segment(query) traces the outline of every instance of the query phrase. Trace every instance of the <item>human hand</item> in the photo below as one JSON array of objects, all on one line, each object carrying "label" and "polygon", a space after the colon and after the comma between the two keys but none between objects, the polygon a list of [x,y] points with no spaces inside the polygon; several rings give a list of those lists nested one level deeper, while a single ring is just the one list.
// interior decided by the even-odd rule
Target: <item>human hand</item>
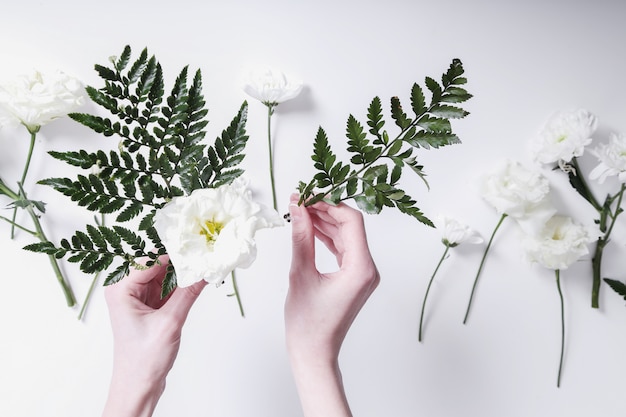
[{"label": "human hand", "polygon": [[117,283],[105,288],[105,298],[108,306],[114,341],[114,357],[113,372],[108,398],[103,415],[119,417],[130,416],[151,416],[165,387],[165,378],[172,367],[179,348],[182,329],[190,309],[206,284],[204,280],[186,288],[176,288],[168,297],[161,299],[161,285],[165,276],[168,258],[162,256],[160,263],[147,270],[134,270],[126,277]]},{"label": "human hand", "polygon": [[[381,280],[368,248],[362,214],[344,204],[334,206],[324,203],[317,203],[310,207],[297,206],[297,195],[291,197],[290,214],[292,222],[292,261],[289,280],[290,285],[285,304],[285,321],[287,346],[305,416],[351,416],[346,400],[338,364],[338,355],[344,339],[351,325],[365,303]],[[315,238],[320,240],[335,255],[339,270],[329,273],[319,273],[315,263]]]}]

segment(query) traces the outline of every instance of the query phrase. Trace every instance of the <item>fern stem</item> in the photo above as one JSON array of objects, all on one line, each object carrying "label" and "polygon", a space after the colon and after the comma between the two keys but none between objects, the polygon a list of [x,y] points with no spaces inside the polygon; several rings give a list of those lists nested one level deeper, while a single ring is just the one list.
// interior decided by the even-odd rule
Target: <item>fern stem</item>
[{"label": "fern stem", "polygon": [[[99,279],[101,272],[102,271],[98,271],[94,276],[90,285],[87,293],[81,307],[79,314],[77,318],[79,321],[83,318],[92,295],[97,282]],[[105,226],[105,215],[101,213],[100,221],[96,216],[95,219],[96,222],[99,227]]]},{"label": "fern stem", "polygon": [[560,387],[560,383],[562,370],[564,351],[565,329],[564,306],[564,301],[560,283],[560,270],[556,269],[555,272],[557,288],[560,300],[561,322],[561,347],[559,364],[557,380],[557,387]]},{"label": "fern stem", "polygon": [[267,105],[268,110],[267,119],[267,135],[268,141],[269,163],[269,169],[271,185],[273,206],[274,209],[277,210],[277,201],[275,188],[274,169],[273,154],[273,150],[271,134],[271,122],[272,116],[274,112],[274,105]]},{"label": "fern stem", "polygon": [[507,214],[505,213],[501,215],[501,216],[498,222],[491,235],[482,257],[473,285],[468,303],[467,310],[462,324],[466,324],[477,285],[478,281],[480,275],[485,262],[486,258],[491,246],[496,233],[507,216]]},{"label": "fern stem", "polygon": [[[21,178],[19,184],[23,186],[29,169],[32,156],[35,144],[37,132],[39,131],[39,125],[35,128],[31,129],[27,128],[30,134],[30,143],[26,161],[23,170]],[[17,211],[17,207],[14,207],[12,215],[11,228],[11,239],[15,238],[15,232]]]},{"label": "fern stem", "polygon": [[419,330],[418,341],[421,342],[422,340],[422,328],[425,309],[427,298],[429,294],[430,289],[433,282],[436,274],[439,268],[446,257],[450,247],[447,243],[445,249],[442,256],[439,261],[432,275],[430,280],[423,300],[420,319]]}]

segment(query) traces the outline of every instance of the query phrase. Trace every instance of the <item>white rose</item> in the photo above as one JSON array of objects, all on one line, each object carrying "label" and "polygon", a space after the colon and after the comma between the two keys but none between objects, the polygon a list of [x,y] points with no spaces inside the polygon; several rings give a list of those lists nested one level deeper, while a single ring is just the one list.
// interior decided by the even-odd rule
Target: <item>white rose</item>
[{"label": "white rose", "polygon": [[597,179],[599,183],[603,183],[608,176],[618,176],[618,180],[622,183],[626,183],[626,137],[621,134],[610,133],[609,144],[602,144],[594,149],[590,150],[600,161],[599,165],[592,170],[589,177],[593,180]]},{"label": "white rose", "polygon": [[537,172],[529,170],[516,161],[506,160],[492,173],[484,177],[481,186],[481,193],[483,198],[496,209],[499,214],[505,214],[515,219],[522,228],[528,233],[536,233],[542,228],[544,224],[556,211],[549,198],[549,182],[544,176]]},{"label": "white rose", "polygon": [[283,220],[275,211],[252,201],[250,192],[242,181],[237,181],[232,184],[213,189],[197,189],[188,196],[175,198],[156,213],[154,220],[156,229],[169,255],[176,272],[178,286],[188,286],[203,279],[208,282],[218,285],[236,268],[247,268],[256,258],[255,234],[258,229],[283,225]]},{"label": "white rose", "polygon": [[572,218],[566,216],[556,215],[549,219],[546,223],[543,230],[537,235],[526,235],[522,242],[522,246],[525,250],[526,258],[531,262],[537,262],[547,268],[555,270],[563,270],[568,268],[572,264],[589,253],[588,245],[594,238],[586,227],[575,222]]},{"label": "white rose", "polygon": [[594,115],[583,109],[572,111],[564,111],[555,113],[544,126],[539,134],[531,144],[531,150],[534,160],[541,163],[547,164],[551,163],[570,162],[572,158],[581,156],[584,152],[584,147],[593,141],[591,137],[597,127],[597,119]]},{"label": "white rose", "polygon": [[[0,85],[0,106],[13,121],[25,125],[30,132],[36,132],[40,127],[57,118],[62,117],[75,110],[85,102],[82,84],[78,80],[59,71],[45,74],[36,71],[29,75],[20,77],[12,83]],[[8,118],[4,117],[5,124]]]},{"label": "white rose", "polygon": [[457,246],[462,243],[480,244],[484,241],[480,234],[476,231],[454,219],[440,214],[435,220],[436,227],[442,231],[442,241],[446,246],[453,247]]},{"label": "white rose", "polygon": [[244,92],[268,106],[272,107],[285,101],[295,98],[301,92],[303,85],[302,81],[289,79],[284,73],[269,68],[250,73],[243,87]]}]

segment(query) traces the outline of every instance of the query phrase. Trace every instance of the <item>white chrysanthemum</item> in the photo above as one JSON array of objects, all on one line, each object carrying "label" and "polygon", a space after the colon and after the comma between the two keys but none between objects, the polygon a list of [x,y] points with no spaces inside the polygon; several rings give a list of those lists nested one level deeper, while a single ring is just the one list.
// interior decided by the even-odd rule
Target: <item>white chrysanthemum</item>
[{"label": "white chrysanthemum", "polygon": [[243,87],[244,92],[268,106],[274,106],[288,100],[295,98],[301,92],[303,85],[302,81],[289,79],[284,73],[269,68],[250,73],[250,74]]},{"label": "white chrysanthemum", "polygon": [[544,126],[539,134],[531,144],[531,150],[534,161],[546,164],[553,163],[570,162],[572,158],[582,156],[585,148],[592,140],[592,135],[595,131],[597,127],[597,119],[594,115],[583,109],[572,111],[564,111],[555,113]]},{"label": "white chrysanthemum", "polygon": [[590,179],[597,179],[599,183],[603,183],[608,176],[618,176],[620,183],[626,183],[626,137],[621,134],[610,133],[609,144],[600,144],[597,148],[590,150],[601,162],[590,173]]},{"label": "white chrysanthemum", "polygon": [[177,284],[182,287],[188,286],[203,279],[208,282],[218,285],[236,268],[247,268],[256,258],[255,234],[258,229],[283,225],[283,221],[277,212],[253,201],[242,180],[216,188],[194,190],[189,196],[175,198],[156,213],[154,220],[156,229],[176,270]]},{"label": "white chrysanthemum", "polygon": [[522,241],[522,246],[525,251],[527,259],[531,262],[536,262],[547,268],[555,270],[562,270],[566,269],[575,262],[589,253],[588,244],[593,240],[593,236],[589,231],[587,227],[577,223],[571,218],[566,216],[556,215],[547,221],[543,230],[537,235],[527,235]]},{"label": "white chrysanthemum", "polygon": [[542,228],[544,224],[556,211],[549,198],[549,181],[538,172],[529,170],[516,161],[506,160],[493,172],[483,178],[481,189],[482,197],[495,208],[500,215],[505,214],[515,219],[522,228],[528,233],[536,233]]},{"label": "white chrysanthemum", "polygon": [[29,75],[19,77],[11,83],[0,85],[0,106],[5,112],[4,124],[12,118],[14,123],[20,123],[26,126],[30,132],[36,131],[42,126],[57,118],[62,117],[75,110],[84,103],[84,88],[78,80],[59,71],[46,74],[36,71]]},{"label": "white chrysanthemum", "polygon": [[453,247],[457,246],[462,243],[479,244],[483,242],[483,239],[479,233],[468,226],[459,222],[455,219],[446,216],[440,215],[435,220],[436,227],[441,230],[442,236],[442,241],[446,246]]}]

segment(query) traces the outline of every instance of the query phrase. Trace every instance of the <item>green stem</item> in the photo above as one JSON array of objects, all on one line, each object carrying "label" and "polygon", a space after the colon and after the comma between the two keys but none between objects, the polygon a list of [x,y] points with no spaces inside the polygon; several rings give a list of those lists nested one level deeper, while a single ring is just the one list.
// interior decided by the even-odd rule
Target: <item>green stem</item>
[{"label": "green stem", "polygon": [[3,220],[7,222],[13,226],[30,234],[36,237],[37,237],[37,233],[36,232],[26,228],[13,221],[10,219],[3,216],[0,216],[0,220]]},{"label": "green stem", "polygon": [[422,340],[422,328],[425,309],[427,298],[432,284],[434,280],[436,274],[438,270],[445,258],[449,250],[450,246],[446,244],[445,249],[442,256],[437,265],[432,275],[427,288],[424,298],[422,306],[420,319],[419,330],[419,335],[418,339],[420,343]]},{"label": "green stem", "polygon": [[[73,292],[69,284],[66,280],[60,268],[54,255],[48,255],[49,260],[57,279],[63,290],[67,304],[70,307],[74,306],[76,302]],[[42,228],[38,218],[31,206],[28,206],[26,209],[32,220],[37,232],[37,235],[41,242],[49,242]]]},{"label": "green stem", "polygon": [[273,205],[274,209],[277,210],[277,201],[275,187],[274,171],[273,154],[273,149],[271,137],[271,120],[274,110],[274,106],[268,104],[267,127],[268,146],[269,156],[269,168],[271,184]]},{"label": "green stem", "polygon": [[[621,206],[623,195],[626,190],[626,184],[622,184],[620,191],[613,197],[608,196],[600,213],[601,223],[606,227],[604,223],[608,217],[610,220],[609,224],[603,236],[597,240],[593,258],[592,259],[592,308],[599,308],[599,296],[602,276],[601,272],[603,251],[605,246],[608,244],[610,236],[618,216],[622,213]],[[616,207],[614,214],[611,210],[612,202],[617,199]]]},{"label": "green stem", "polygon": [[[19,183],[22,187],[24,185],[25,181],[29,168],[36,140],[36,135],[39,129],[39,127],[31,131],[29,128],[30,136],[30,144],[29,149],[24,167],[21,178]],[[15,238],[15,224],[17,213],[17,206],[13,210],[12,216],[11,239]]]},{"label": "green stem", "polygon": [[231,277],[234,291],[234,296],[236,297],[240,312],[241,316],[245,318],[245,315],[241,299],[239,294],[238,287],[236,279],[235,271],[234,269],[231,273]]},{"label": "green stem", "polygon": [[496,233],[507,216],[505,212],[500,218],[496,226],[493,231],[486,247],[478,269],[473,285],[468,304],[467,309],[463,322],[463,324],[466,324],[469,314],[475,291],[477,286],[478,280],[485,262],[488,253],[491,246]]},{"label": "green stem", "polygon": [[80,322],[84,316],[84,314],[91,298],[91,296],[98,280],[100,276],[100,272],[99,272],[94,275],[94,276],[84,300],[78,316],[77,318]]},{"label": "green stem", "polygon": [[561,349],[557,380],[557,387],[560,387],[560,383],[561,377],[563,360],[564,352],[565,328],[564,305],[564,301],[560,283],[560,271],[557,269],[555,272],[557,287],[560,300],[561,314]]},{"label": "green stem", "polygon": [[[64,292],[67,304],[70,307],[74,306],[76,302],[73,292],[69,284],[66,280],[61,271],[56,258],[54,255],[47,255],[56,277]],[[40,224],[39,218],[33,210],[32,206],[28,205],[25,209],[29,215],[35,227],[35,232],[25,229],[26,230],[35,236],[42,242],[49,242]],[[4,184],[5,183],[0,179],[0,191],[11,198],[16,201],[22,199],[22,196],[16,193]],[[20,189],[24,199],[26,198],[20,185]]]}]

